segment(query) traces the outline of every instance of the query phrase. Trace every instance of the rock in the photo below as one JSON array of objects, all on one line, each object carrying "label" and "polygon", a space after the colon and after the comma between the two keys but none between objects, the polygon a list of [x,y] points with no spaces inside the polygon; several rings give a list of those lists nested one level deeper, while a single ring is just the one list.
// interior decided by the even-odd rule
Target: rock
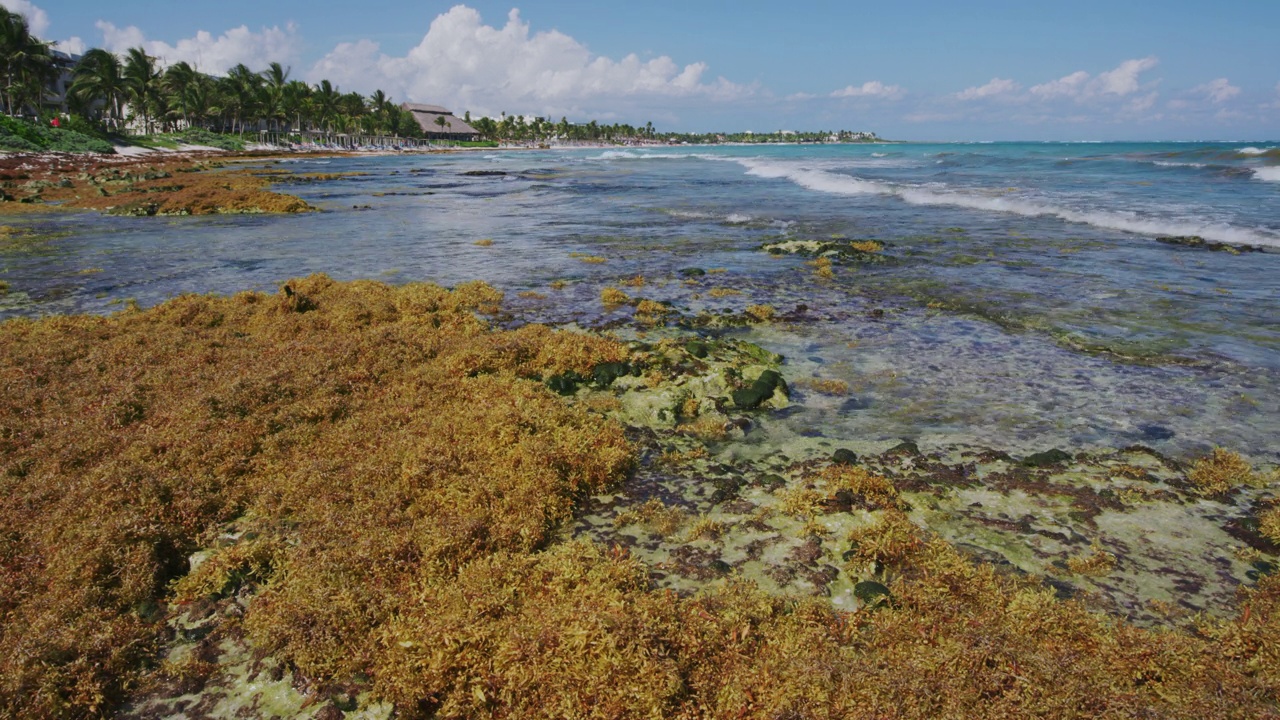
[{"label": "rock", "polygon": [[1239,245],[1206,240],[1198,236],[1161,236],[1156,238],[1157,242],[1213,251],[1226,252],[1233,254],[1239,254],[1243,252],[1262,252],[1264,248],[1248,245]]},{"label": "rock", "polygon": [[870,408],[871,404],[870,400],[865,397],[854,397],[848,399],[842,404],[837,412],[840,414],[848,414],[853,412]]},{"label": "rock", "polygon": [[775,392],[781,390],[785,395],[786,385],[780,374],[774,370],[764,370],[752,383],[750,387],[733,391],[731,397],[736,406],[741,409],[751,409],[757,407],[774,396]]},{"label": "rock", "polygon": [[625,362],[612,362],[608,363],[603,363],[593,368],[592,377],[593,384],[600,388],[607,387],[613,383],[617,378],[627,376],[632,374],[632,368],[630,364]]},{"label": "rock", "polygon": [[831,458],[832,463],[838,465],[853,465],[858,463],[858,457],[855,452],[842,448],[836,450],[833,454]]},{"label": "rock", "polygon": [[345,717],[345,713],[333,703],[327,704],[316,713],[315,720],[340,720]]},{"label": "rock", "polygon": [[823,257],[844,262],[867,264],[885,263],[890,258],[882,253],[886,246],[883,242],[876,240],[851,241],[846,239],[832,240],[816,240],[794,239],[776,242],[766,243],[760,248],[773,255],[795,255],[805,257]]},{"label": "rock", "polygon": [[854,588],[854,594],[857,599],[869,607],[876,607],[889,603],[892,598],[890,590],[884,585],[878,582],[872,581],[863,581],[856,584]]},{"label": "rock", "polygon": [[1150,424],[1145,424],[1138,427],[1139,432],[1142,433],[1143,438],[1149,441],[1161,441],[1171,439],[1175,436],[1175,432],[1168,428],[1160,425]]},{"label": "rock", "polygon": [[1030,455],[1023,459],[1021,464],[1027,467],[1043,468],[1060,465],[1073,460],[1073,456],[1057,448]]},{"label": "rock", "polygon": [[882,453],[886,455],[902,455],[917,456],[921,454],[917,444],[913,441],[905,440],[899,444]]},{"label": "rock", "polygon": [[769,473],[763,475],[758,478],[758,482],[766,488],[769,489],[785,486],[786,480],[778,474]]},{"label": "rock", "polygon": [[465,171],[460,174],[464,176],[482,177],[503,176],[507,175],[508,173],[504,171],[490,170],[474,170],[470,171]]},{"label": "rock", "polygon": [[572,395],[577,391],[578,386],[582,379],[577,373],[571,371],[560,375],[553,376],[547,380],[548,387],[557,393],[564,396]]},{"label": "rock", "polygon": [[684,268],[678,271],[681,276],[688,277],[699,277],[704,276],[707,274],[705,270],[695,267],[688,268]]},{"label": "rock", "polygon": [[709,353],[708,345],[704,342],[696,340],[691,340],[685,344],[686,351],[695,358],[703,359],[707,357]]}]

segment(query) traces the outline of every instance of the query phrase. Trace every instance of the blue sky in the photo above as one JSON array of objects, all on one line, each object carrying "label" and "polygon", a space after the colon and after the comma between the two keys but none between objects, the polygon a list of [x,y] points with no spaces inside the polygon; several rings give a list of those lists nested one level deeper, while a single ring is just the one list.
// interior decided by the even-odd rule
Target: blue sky
[{"label": "blue sky", "polygon": [[119,51],[140,44],[167,62],[189,60],[214,73],[242,61],[256,69],[275,59],[309,82],[328,77],[345,90],[384,90],[399,100],[439,103],[478,114],[510,113],[645,123],[672,130],[866,129],[900,139],[1215,139],[1276,140],[1280,135],[1280,3],[1275,0],[1015,2],[1008,0],[789,3],[651,0],[631,3],[540,0],[454,3],[392,0],[376,3],[222,0],[216,3],[174,3],[170,0],[0,0],[0,4],[28,14],[38,34],[72,49],[97,46]]}]

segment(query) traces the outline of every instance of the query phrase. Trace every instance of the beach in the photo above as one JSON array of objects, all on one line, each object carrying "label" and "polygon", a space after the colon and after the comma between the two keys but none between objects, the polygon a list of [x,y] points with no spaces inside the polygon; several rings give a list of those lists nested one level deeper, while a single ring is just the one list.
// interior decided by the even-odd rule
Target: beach
[{"label": "beach", "polygon": [[[320,712],[470,716],[515,707],[544,713],[691,716],[846,716],[864,710],[925,718],[984,706],[994,716],[1098,704],[1120,715],[1159,705],[1168,713],[1263,717],[1278,677],[1269,647],[1275,625],[1280,404],[1280,212],[1274,147],[1240,143],[911,144],[486,151],[425,155],[132,157],[88,171],[7,167],[15,198],[0,241],[0,318],[20,342],[114,342],[98,362],[111,379],[95,390],[88,349],[66,350],[68,376],[106,397],[99,420],[127,447],[191,444],[185,429],[236,417],[237,436],[208,452],[235,472],[200,488],[190,526],[172,530],[178,594],[158,588],[148,650],[173,664],[144,684],[110,688],[132,718],[281,704],[294,717]],[[6,452],[32,458],[28,471],[65,479],[71,460],[44,457],[25,439]],[[428,414],[468,413],[453,454]],[[157,349],[133,372],[125,349],[151,333]],[[105,448],[83,463],[120,473],[126,459]],[[165,373],[177,373],[191,397],[160,400]],[[220,190],[197,206],[177,200],[211,180]],[[482,500],[443,479],[485,477]],[[345,449],[361,441],[377,458],[364,466]],[[17,195],[72,206],[34,212]],[[300,631],[302,618],[323,618],[314,637]],[[11,358],[10,383],[33,382]],[[639,674],[664,679],[632,688],[624,679]],[[264,442],[261,461],[234,448]],[[447,519],[451,501],[476,525]],[[452,653],[438,654],[424,638],[444,638]],[[322,609],[308,604],[361,587]],[[270,690],[245,690],[263,672]]]}]

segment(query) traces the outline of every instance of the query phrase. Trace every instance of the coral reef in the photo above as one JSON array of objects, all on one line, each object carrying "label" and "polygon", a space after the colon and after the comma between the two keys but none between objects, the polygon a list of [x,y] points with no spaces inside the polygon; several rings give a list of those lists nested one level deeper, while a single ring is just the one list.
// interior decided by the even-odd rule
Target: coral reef
[{"label": "coral reef", "polygon": [[300,199],[265,189],[273,182],[295,177],[314,183],[332,178],[319,175],[295,175],[274,170],[267,173],[228,169],[223,161],[212,161],[182,156],[158,159],[75,156],[41,156],[0,159],[0,191],[5,202],[0,202],[0,214],[85,209],[126,216],[270,213],[296,213],[314,209]]}]

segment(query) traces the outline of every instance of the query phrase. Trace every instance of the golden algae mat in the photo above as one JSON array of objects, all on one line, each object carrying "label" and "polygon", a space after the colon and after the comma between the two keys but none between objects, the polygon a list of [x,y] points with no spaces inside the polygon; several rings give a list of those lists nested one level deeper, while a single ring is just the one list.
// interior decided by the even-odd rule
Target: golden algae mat
[{"label": "golden algae mat", "polygon": [[[185,716],[599,717],[604,718],[1275,717],[1280,678],[1280,584],[1270,575],[1243,592],[1235,615],[1160,629],[1140,628],[1057,597],[1038,580],[979,563],[911,520],[905,487],[871,469],[835,463],[812,467],[812,482],[780,493],[779,512],[801,518],[855,512],[867,519],[849,533],[846,567],[867,567],[854,607],[837,608],[827,599],[765,592],[754,580],[733,574],[693,592],[660,588],[649,567],[623,546],[567,538],[563,531],[587,501],[657,464],[676,469],[699,452],[654,457],[622,402],[608,402],[610,384],[624,375],[659,390],[689,368],[663,360],[653,346],[535,326],[499,330],[481,318],[497,310],[502,296],[488,287],[341,283],[317,276],[290,282],[276,295],[183,296],[146,311],[6,322],[0,335],[0,717]],[[782,381],[759,370],[726,374],[730,394],[757,399]],[[1197,472],[1208,493],[1244,471],[1225,455]],[[723,534],[725,523],[703,517],[688,533],[694,540]],[[618,522],[664,525],[661,503]],[[729,431],[695,427],[689,442],[725,442]],[[1077,562],[1079,572],[1104,572],[1109,561],[1103,551]],[[1261,531],[1279,541],[1274,513],[1262,515]],[[580,383],[599,390],[563,399]],[[283,685],[274,699],[253,689]]]}]

